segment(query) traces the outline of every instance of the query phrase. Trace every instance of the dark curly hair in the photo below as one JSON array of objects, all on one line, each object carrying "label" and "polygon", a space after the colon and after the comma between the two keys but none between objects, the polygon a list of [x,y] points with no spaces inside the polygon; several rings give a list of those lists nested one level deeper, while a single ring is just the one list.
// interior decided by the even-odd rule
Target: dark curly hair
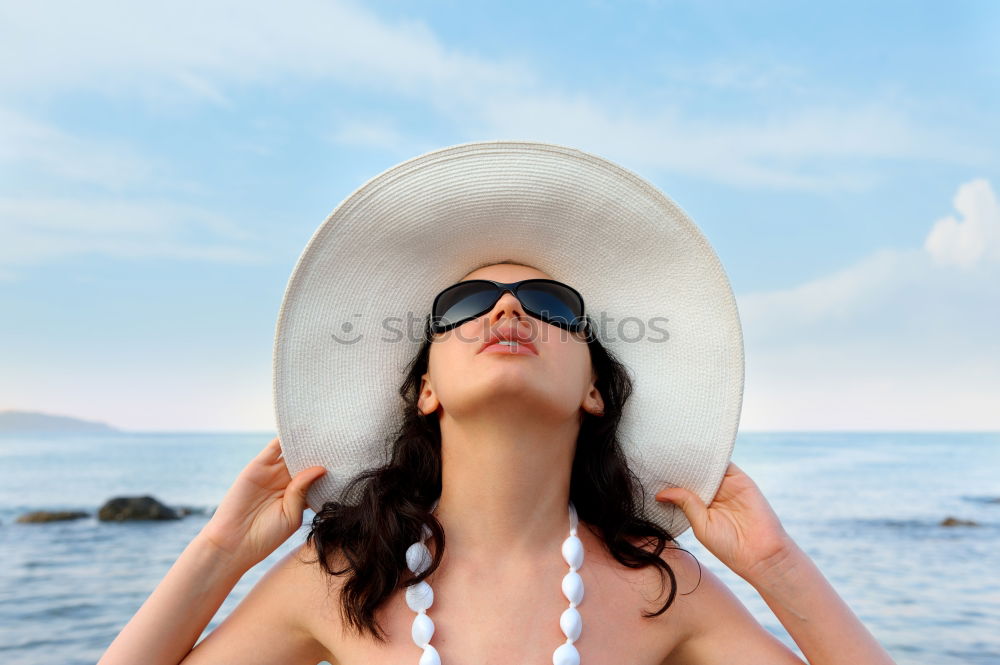
[{"label": "dark curly hair", "polygon": [[[358,496],[357,503],[326,502],[314,517],[305,542],[315,548],[322,567],[331,576],[348,575],[341,588],[341,613],[346,622],[360,634],[365,631],[382,643],[386,636],[376,617],[377,610],[398,589],[421,582],[438,568],[446,545],[443,526],[430,511],[441,492],[441,434],[437,417],[422,415],[416,406],[422,376],[427,372],[432,339],[428,315],[423,344],[409,365],[399,392],[406,404],[404,418],[388,448],[387,463],[353,477],[344,496]],[[587,328],[587,344],[605,410],[602,417],[583,412],[571,473],[570,498],[577,510],[581,526],[586,525],[602,539],[612,556],[624,566],[635,569],[656,565],[663,583],[664,572],[671,580],[671,590],[664,605],[654,613],[643,611],[642,617],[658,617],[673,603],[678,589],[674,571],[659,555],[674,538],[660,526],[643,518],[644,508],[634,500],[639,481],[627,463],[616,434],[623,410],[633,388],[628,371],[599,341],[590,324]],[[420,575],[414,575],[406,566],[405,553],[408,546],[420,538],[423,523],[428,525],[435,543],[432,565]],[[331,562],[342,556],[347,566],[337,571]],[[644,539],[638,547],[631,540]],[[655,542],[653,552],[644,548]]]}]

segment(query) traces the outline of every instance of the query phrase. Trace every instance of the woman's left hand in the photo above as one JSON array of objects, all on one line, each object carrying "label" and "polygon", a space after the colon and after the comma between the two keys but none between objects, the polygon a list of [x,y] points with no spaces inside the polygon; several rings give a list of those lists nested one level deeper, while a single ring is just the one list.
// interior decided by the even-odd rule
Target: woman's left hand
[{"label": "woman's left hand", "polygon": [[753,480],[734,463],[730,461],[720,487],[710,505],[706,507],[699,497],[685,488],[675,487],[662,490],[655,496],[658,501],[666,500],[678,506],[685,514],[697,539],[726,566],[748,581],[756,579],[797,547],[786,532],[777,516]]}]

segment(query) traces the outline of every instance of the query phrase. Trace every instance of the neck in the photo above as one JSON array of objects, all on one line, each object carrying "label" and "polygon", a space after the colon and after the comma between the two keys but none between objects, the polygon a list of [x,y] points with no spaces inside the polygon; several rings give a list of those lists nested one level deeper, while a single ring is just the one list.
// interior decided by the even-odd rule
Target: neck
[{"label": "neck", "polygon": [[558,557],[561,544],[569,532],[569,489],[572,464],[579,427],[579,421],[539,422],[528,418],[506,417],[500,419],[494,411],[481,419],[456,421],[444,413],[440,422],[442,437],[442,493],[435,513],[446,531],[448,552],[473,570],[493,570],[518,567],[539,561],[539,557]]}]

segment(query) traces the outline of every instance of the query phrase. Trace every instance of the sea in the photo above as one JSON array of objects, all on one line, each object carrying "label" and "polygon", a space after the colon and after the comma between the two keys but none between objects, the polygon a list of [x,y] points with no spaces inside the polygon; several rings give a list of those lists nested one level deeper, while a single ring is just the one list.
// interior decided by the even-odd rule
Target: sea
[{"label": "sea", "polygon": [[[807,553],[862,622],[899,665],[1000,664],[1000,433],[865,432],[740,432],[732,459],[757,483],[789,533]],[[0,436],[0,663],[7,665],[95,664],[205,522],[241,470],[273,437],[275,433],[158,433]],[[688,529],[677,542],[723,579],[761,624],[802,658],[800,650],[754,588],[712,556]],[[95,519],[98,508],[111,497],[150,495],[168,505],[203,509],[176,521],[103,523]],[[231,612],[267,570],[303,540],[313,511],[306,509],[302,528],[266,559],[243,576],[201,635],[206,636]],[[79,520],[38,524],[15,523],[17,516],[33,510],[81,510],[93,515]],[[974,522],[953,527],[941,524],[948,517]]]}]

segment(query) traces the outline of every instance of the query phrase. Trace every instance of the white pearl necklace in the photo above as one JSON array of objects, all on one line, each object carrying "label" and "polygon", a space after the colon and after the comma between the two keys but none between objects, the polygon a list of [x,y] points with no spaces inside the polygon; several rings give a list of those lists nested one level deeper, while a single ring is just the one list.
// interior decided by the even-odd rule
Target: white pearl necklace
[{"label": "white pearl necklace", "polygon": [[[569,571],[562,580],[562,592],[569,602],[569,607],[560,615],[560,626],[567,640],[555,650],[552,657],[553,665],[580,665],[580,655],[573,643],[579,638],[582,630],[582,617],[576,608],[582,600],[584,591],[582,578],[577,571],[582,565],[584,554],[583,544],[577,535],[578,519],[575,507],[571,501],[568,507],[570,522],[569,536],[562,543],[562,556],[569,566]],[[405,594],[407,605],[416,613],[411,632],[415,644],[423,649],[418,665],[442,665],[438,651],[429,643],[434,631],[434,623],[425,611],[433,604],[434,593],[428,582],[425,580],[406,588]],[[406,550],[407,565],[414,574],[419,574],[428,568],[432,560],[431,554],[425,543],[426,539],[432,535],[426,523],[422,528],[422,537]],[[438,506],[436,501],[430,512]]]}]

